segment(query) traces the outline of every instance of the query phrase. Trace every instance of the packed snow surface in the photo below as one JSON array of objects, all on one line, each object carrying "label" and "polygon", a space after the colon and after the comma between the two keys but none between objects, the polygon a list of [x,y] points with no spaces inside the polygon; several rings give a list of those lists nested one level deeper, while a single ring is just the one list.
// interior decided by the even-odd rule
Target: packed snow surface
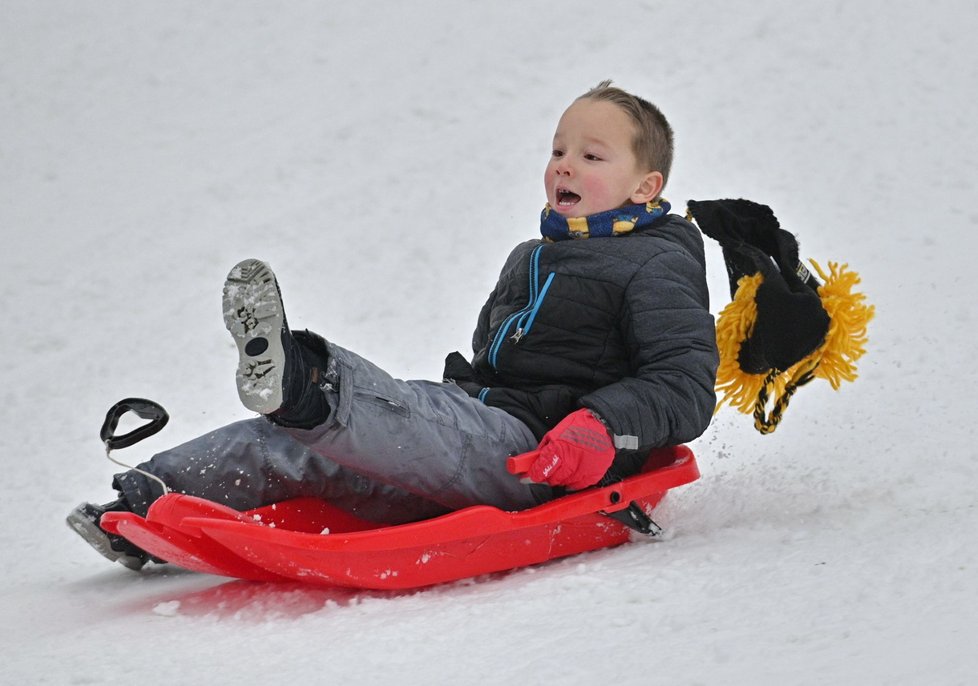
[{"label": "packed snow surface", "polygon": [[[3,378],[0,683],[7,684],[939,684],[975,683],[978,607],[978,467],[974,415],[976,313],[972,291],[978,242],[978,126],[976,118],[978,14],[969,0],[830,2],[769,0],[445,2],[75,2],[4,0],[0,14],[0,197]],[[877,311],[858,381],[835,392],[822,382],[801,389],[775,435],[757,435],[749,419],[726,408],[694,444],[703,478],[672,493],[656,515],[668,536],[511,573],[409,593],[372,593],[237,582],[158,566],[138,575],[104,561],[64,526],[64,515],[81,500],[108,501],[112,472],[97,437],[105,411],[119,398],[144,395],[163,403],[173,418],[164,432],[117,455],[134,462],[221,424],[248,416],[234,389],[235,348],[221,321],[221,288],[227,269],[245,257],[265,258],[278,272],[293,325],[317,330],[404,378],[438,378],[445,353],[467,349],[476,314],[511,246],[536,234],[552,128],[571,99],[604,78],[656,101],[677,131],[677,162],[666,194],[680,213],[687,199],[746,197],[771,205],[811,259],[848,262]],[[710,284],[716,313],[730,298],[720,252],[710,245]]]}]

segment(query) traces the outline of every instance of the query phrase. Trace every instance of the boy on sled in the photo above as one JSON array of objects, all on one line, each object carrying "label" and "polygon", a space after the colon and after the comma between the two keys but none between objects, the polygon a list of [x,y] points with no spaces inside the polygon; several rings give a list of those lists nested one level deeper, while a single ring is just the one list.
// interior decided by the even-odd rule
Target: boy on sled
[{"label": "boy on sled", "polygon": [[[240,351],[236,380],[242,404],[262,416],[231,424],[164,452],[113,479],[119,498],[105,505],[82,504],[70,513],[67,522],[101,554],[136,570],[150,558],[133,544],[98,527],[106,511],[130,511],[142,515],[163,492],[157,478],[174,491],[206,498],[242,511],[305,495],[321,498],[366,520],[395,524],[428,518],[479,503],[510,510],[529,508],[573,490],[622,479],[639,471],[650,449],[691,441],[706,429],[715,408],[714,382],[718,361],[714,322],[709,310],[702,237],[693,225],[670,211],[661,193],[669,174],[673,151],[673,133],[663,114],[649,102],[603,82],[574,101],[559,120],[544,178],[547,203],[540,222],[541,237],[521,243],[509,255],[475,325],[472,356],[448,355],[443,382],[397,380],[364,358],[309,331],[289,328],[277,279],[266,263],[250,258],[230,269],[224,289],[224,320]],[[506,472],[507,457],[531,452],[536,456],[525,481]]]}]

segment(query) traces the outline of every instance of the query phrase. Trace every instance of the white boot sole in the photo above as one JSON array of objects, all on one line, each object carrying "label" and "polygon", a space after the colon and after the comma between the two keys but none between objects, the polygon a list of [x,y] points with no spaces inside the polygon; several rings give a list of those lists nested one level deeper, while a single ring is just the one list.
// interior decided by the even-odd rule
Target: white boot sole
[{"label": "white boot sole", "polygon": [[238,348],[239,360],[236,376],[239,397],[245,407],[261,414],[269,414],[281,408],[283,400],[283,375],[285,367],[285,354],[282,344],[282,332],[285,325],[284,310],[274,274],[266,263],[256,259],[249,259],[241,262],[231,269],[224,286],[223,297],[224,321]]}]

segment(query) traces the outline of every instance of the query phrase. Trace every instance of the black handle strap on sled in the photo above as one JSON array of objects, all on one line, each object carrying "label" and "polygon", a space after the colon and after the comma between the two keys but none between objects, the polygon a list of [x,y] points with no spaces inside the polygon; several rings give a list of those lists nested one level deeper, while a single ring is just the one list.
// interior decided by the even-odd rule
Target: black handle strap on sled
[{"label": "black handle strap on sled", "polygon": [[[163,480],[153,474],[120,461],[112,456],[111,451],[129,447],[157,433],[164,428],[169,420],[169,415],[159,403],[143,398],[126,398],[113,405],[108,411],[100,431],[100,437],[106,448],[106,458],[115,464],[137,472],[158,483],[165,494],[171,491]],[[114,435],[120,420],[129,411],[148,422],[120,436]]]},{"label": "black handle strap on sled", "polygon": [[[165,409],[156,402],[141,398],[126,398],[112,406],[107,413],[100,432],[100,438],[109,450],[127,448],[157,433],[166,426],[169,416]],[[132,412],[141,419],[150,420],[145,424],[140,426],[120,436],[115,436],[115,431],[121,418],[128,412]]]}]

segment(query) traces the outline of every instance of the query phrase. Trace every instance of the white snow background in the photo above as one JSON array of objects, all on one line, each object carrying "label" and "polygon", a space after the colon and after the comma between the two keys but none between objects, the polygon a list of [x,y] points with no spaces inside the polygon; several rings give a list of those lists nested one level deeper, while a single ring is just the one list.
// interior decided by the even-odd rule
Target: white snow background
[{"label": "white snow background", "polygon": [[[0,683],[7,684],[659,684],[966,684],[978,681],[978,527],[975,413],[975,297],[978,52],[978,12],[969,0],[774,1],[267,2],[1,0],[0,10],[0,275],[3,361],[0,495]],[[800,390],[776,434],[761,437],[746,417],[725,408],[694,447],[703,478],[672,493],[656,516],[669,535],[516,572],[399,595],[235,582],[158,566],[138,575],[104,561],[64,526],[64,515],[80,501],[113,498],[98,430],[108,406],[127,395],[156,398],[173,416],[163,433],[117,455],[131,462],[248,414],[234,389],[235,349],[220,320],[220,290],[229,266],[248,256],[266,258],[278,272],[292,324],[316,330],[404,377],[439,378],[445,353],[467,347],[476,315],[512,245],[537,233],[543,172],[556,119],[573,98],[605,77],[660,104],[677,131],[677,161],[667,195],[680,213],[689,198],[745,197],[769,204],[809,258],[849,262],[877,310],[859,380],[835,393],[823,381]],[[710,283],[716,313],[729,299],[720,252],[710,245]]]}]

